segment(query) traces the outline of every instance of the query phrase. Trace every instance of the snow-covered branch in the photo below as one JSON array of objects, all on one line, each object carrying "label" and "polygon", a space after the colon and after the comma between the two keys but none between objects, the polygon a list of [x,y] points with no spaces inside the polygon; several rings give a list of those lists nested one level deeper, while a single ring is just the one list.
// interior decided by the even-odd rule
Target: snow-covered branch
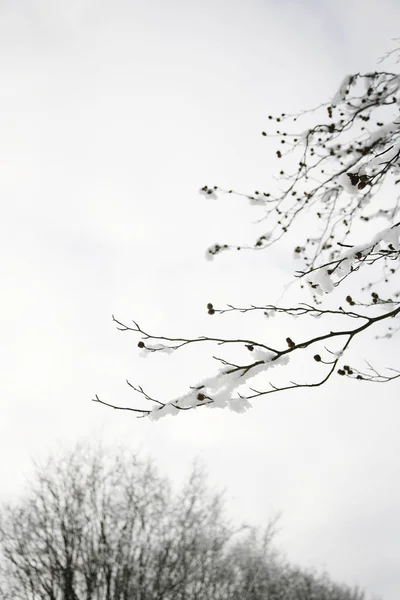
[{"label": "snow-covered branch", "polygon": [[[268,313],[284,313],[291,316],[306,315],[316,317],[339,315],[351,320],[359,319],[363,322],[357,327],[345,327],[296,342],[288,336],[280,347],[274,348],[253,340],[211,338],[207,337],[195,338],[171,338],[151,334],[142,330],[136,322],[132,325],[126,325],[114,318],[120,330],[139,333],[141,338],[138,344],[141,352],[161,352],[178,350],[190,344],[201,342],[217,345],[238,344],[248,352],[251,359],[236,364],[221,357],[213,357],[220,365],[215,375],[194,384],[187,393],[171,400],[159,400],[148,395],[141,386],[136,386],[127,382],[132,389],[150,403],[150,408],[128,409],[153,419],[168,415],[176,415],[181,411],[203,406],[210,408],[228,408],[236,412],[243,412],[251,407],[250,400],[273,393],[286,391],[290,389],[319,386],[325,383],[336,370],[339,375],[353,376],[356,372],[356,379],[379,381],[379,377],[372,378],[363,375],[358,371],[338,368],[344,354],[355,337],[382,321],[397,317],[400,312],[400,303],[396,307],[381,314],[370,316],[353,311],[336,310],[325,310],[307,305],[295,308],[289,308],[269,306],[237,309],[233,307],[219,310],[209,306],[208,311],[213,310],[212,314],[222,314],[235,309],[245,313],[249,310],[262,310]],[[291,382],[287,385],[279,386],[270,382],[266,389],[256,389],[248,384],[250,380],[265,373],[275,366],[287,367],[291,354],[312,347],[316,347],[316,353],[308,359],[311,373],[311,360],[325,367],[322,375],[300,382]],[[331,350],[325,344],[338,339],[340,343],[339,350]],[[117,409],[123,408],[107,403],[96,396],[94,401]]]},{"label": "snow-covered branch", "polygon": [[[127,408],[108,403],[96,396],[95,401],[117,409],[130,410],[153,419],[200,407],[226,408],[239,412],[249,409],[251,400],[268,394],[324,385],[334,374],[362,381],[385,382],[396,380],[400,372],[391,366],[382,374],[369,364],[367,370],[357,369],[344,362],[346,353],[354,338],[372,331],[378,344],[391,338],[400,328],[397,324],[400,308],[399,274],[400,258],[400,199],[397,187],[400,181],[400,74],[383,71],[347,75],[330,101],[311,111],[296,115],[269,116],[270,125],[261,135],[279,145],[275,149],[276,160],[284,167],[278,167],[279,177],[269,190],[240,193],[218,186],[203,186],[200,190],[202,197],[215,199],[232,194],[246,198],[254,209],[262,211],[255,240],[248,244],[221,242],[213,244],[206,252],[207,259],[215,259],[221,252],[233,249],[265,250],[291,236],[296,260],[303,264],[292,272],[298,283],[298,302],[286,307],[270,304],[239,307],[229,304],[224,308],[216,308],[211,302],[207,306],[208,315],[254,312],[256,317],[301,318],[304,322],[318,319],[319,332],[300,338],[282,333],[278,343],[264,334],[259,340],[201,336],[193,338],[156,335],[142,329],[136,321],[126,324],[113,317],[118,329],[139,336],[138,349],[143,358],[158,353],[178,355],[190,346],[199,346],[211,354],[219,366],[213,375],[194,382],[183,395],[171,399],[151,397],[141,386],[128,383],[131,388],[145,403],[144,407]],[[292,358],[302,353],[302,378],[293,382]],[[302,117],[313,122],[305,130],[293,131]],[[277,365],[284,382],[277,382],[271,369]],[[390,322],[387,331],[382,335],[378,325]],[[225,351],[229,349],[237,349],[236,361]],[[335,303],[339,292],[342,299]]]}]

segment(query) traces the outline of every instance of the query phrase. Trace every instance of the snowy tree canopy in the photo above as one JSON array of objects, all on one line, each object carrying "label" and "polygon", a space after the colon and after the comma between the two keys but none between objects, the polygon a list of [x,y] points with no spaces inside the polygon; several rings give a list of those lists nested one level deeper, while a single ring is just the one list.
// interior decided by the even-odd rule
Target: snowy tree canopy
[{"label": "snowy tree canopy", "polygon": [[[380,343],[390,340],[399,329],[400,289],[398,282],[400,247],[399,185],[400,181],[400,75],[395,72],[380,70],[347,75],[330,101],[320,105],[314,110],[295,115],[270,115],[263,136],[276,146],[276,159],[282,166],[274,189],[247,193],[205,185],[199,190],[202,196],[218,199],[227,194],[237,194],[262,213],[261,225],[265,230],[247,245],[218,242],[206,250],[207,259],[217,260],[219,253],[235,249],[265,251],[276,245],[285,253],[291,244],[290,254],[296,258],[298,267],[293,273],[297,288],[296,305],[215,306],[211,301],[205,308],[213,318],[232,312],[243,314],[252,311],[259,314],[260,319],[300,317],[302,323],[312,322],[311,333],[300,338],[283,334],[279,345],[264,336],[260,339],[165,337],[142,328],[136,321],[126,324],[113,317],[119,329],[137,334],[139,351],[145,356],[158,352],[179,354],[192,345],[206,345],[217,362],[217,370],[208,377],[195,382],[183,396],[172,398],[154,398],[137,385],[129,384],[146,404],[136,403],[130,410],[153,419],[202,406],[210,408],[226,408],[239,412],[247,410],[255,398],[295,389],[321,386],[336,375],[364,382],[387,382],[400,377],[395,361],[382,371],[368,361],[368,356],[360,357],[360,364],[350,366],[346,361],[346,355],[356,337],[369,333]],[[214,348],[238,348],[238,363],[225,356],[214,356]],[[307,367],[302,369],[301,378],[291,372],[292,361],[300,352]],[[276,366],[284,383],[274,383],[275,370],[270,372]],[[116,408],[121,408],[96,396],[94,401]],[[311,122],[311,126],[301,130],[302,119]],[[267,371],[267,380],[257,377]],[[264,383],[256,387],[255,377]],[[317,318],[318,328],[315,334],[313,327]]]}]

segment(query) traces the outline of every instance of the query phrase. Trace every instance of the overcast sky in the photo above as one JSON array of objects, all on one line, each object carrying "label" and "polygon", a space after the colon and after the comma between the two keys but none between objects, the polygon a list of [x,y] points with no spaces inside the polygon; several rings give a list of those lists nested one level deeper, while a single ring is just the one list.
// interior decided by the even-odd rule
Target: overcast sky
[{"label": "overcast sky", "polygon": [[324,389],[258,399],[250,412],[240,416],[227,411],[194,411],[153,423],[90,402],[96,392],[106,401],[129,405],[134,400],[126,378],[167,399],[185,391],[195,377],[214,374],[212,361],[195,356],[137,358],[136,337],[116,331],[111,314],[125,321],[134,318],[152,332],[173,335],[196,335],[245,330],[246,323],[230,318],[220,325],[206,314],[205,304],[276,301],[281,284],[290,280],[291,272],[281,254],[227,255],[211,263],[205,260],[205,249],[217,240],[240,241],[253,230],[251,207],[239,199],[208,200],[197,193],[205,183],[249,192],[269,185],[274,172],[273,150],[259,133],[268,125],[267,114],[305,109],[331,98],[347,72],[375,69],[377,59],[393,47],[391,39],[399,35],[400,5],[395,0],[325,1],[231,0],[0,0],[0,117],[1,363],[0,472],[2,497],[18,491],[30,469],[30,459],[85,438],[121,443],[154,457],[162,470],[178,482],[187,473],[194,458],[200,456],[209,471],[211,484],[226,489],[229,509],[236,518],[261,525],[282,512],[278,542],[292,562],[327,570],[334,579],[361,586],[387,600],[398,600],[400,589],[398,558],[400,554],[400,453],[398,383],[361,390],[337,379]]}]

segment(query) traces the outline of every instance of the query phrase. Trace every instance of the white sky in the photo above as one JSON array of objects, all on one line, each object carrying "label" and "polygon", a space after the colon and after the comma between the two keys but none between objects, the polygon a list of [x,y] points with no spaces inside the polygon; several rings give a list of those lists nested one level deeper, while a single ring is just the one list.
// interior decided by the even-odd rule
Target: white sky
[{"label": "white sky", "polygon": [[338,380],[323,389],[259,399],[249,413],[240,416],[226,411],[195,411],[154,423],[90,403],[96,392],[106,401],[129,404],[133,399],[125,377],[168,400],[202,376],[213,374],[214,363],[197,355],[137,359],[135,336],[114,330],[111,313],[123,320],[136,319],[151,332],[185,336],[243,331],[255,324],[234,318],[217,321],[206,315],[205,304],[276,301],[280,284],[291,276],[280,254],[226,255],[211,263],[204,260],[205,248],[217,241],[240,241],[252,231],[250,206],[239,200],[208,201],[196,192],[205,184],[250,191],[267,188],[274,172],[273,147],[259,134],[268,125],[267,114],[308,108],[332,96],[345,73],[373,68],[398,34],[400,6],[395,0],[288,2],[284,1],[82,0],[0,1],[0,198],[2,378],[0,431],[2,496],[18,491],[30,467],[30,459],[83,438],[124,443],[154,457],[164,471],[179,482],[197,456],[205,462],[213,485],[226,488],[230,511],[236,518],[262,524],[281,511],[281,532],[277,540],[291,561],[328,570],[334,579],[361,586],[387,600],[398,600],[400,584],[397,559],[400,554],[398,386],[363,388]]}]

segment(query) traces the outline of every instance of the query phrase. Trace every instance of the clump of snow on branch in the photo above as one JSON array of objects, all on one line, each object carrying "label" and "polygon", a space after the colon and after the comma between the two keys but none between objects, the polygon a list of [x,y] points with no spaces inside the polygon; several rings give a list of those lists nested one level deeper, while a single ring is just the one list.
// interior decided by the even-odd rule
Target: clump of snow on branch
[{"label": "clump of snow on branch", "polygon": [[160,343],[154,344],[150,344],[146,342],[146,344],[142,343],[143,345],[140,346],[139,356],[142,358],[146,358],[150,353],[155,352],[161,352],[165,354],[172,354],[174,350],[174,348],[165,345]]},{"label": "clump of snow on branch", "polygon": [[400,234],[399,225],[395,225],[397,226],[388,228],[382,232],[382,241],[386,243],[388,246],[392,246],[395,251],[400,251],[399,236]]},{"label": "clump of snow on branch", "polygon": [[246,370],[224,365],[215,376],[204,380],[192,388],[190,392],[167,403],[160,407],[156,405],[149,415],[153,421],[167,415],[176,415],[182,409],[193,408],[202,404],[210,408],[228,408],[234,412],[241,413],[251,408],[250,402],[239,394],[234,396],[236,390],[257,375],[269,369],[279,365],[286,365],[290,359],[287,355],[276,358],[276,354],[255,347],[251,353],[256,362]]},{"label": "clump of snow on branch", "polygon": [[321,269],[316,270],[313,274],[312,278],[310,279],[310,283],[315,286],[316,284],[317,288],[316,289],[318,293],[322,294],[323,293],[328,293],[332,292],[334,288],[334,284],[331,277],[328,273],[327,269]]},{"label": "clump of snow on branch", "polygon": [[352,183],[350,177],[348,173],[342,173],[338,178],[338,183],[343,187],[344,191],[350,195],[355,195],[360,192],[359,191],[357,187]]},{"label": "clump of snow on branch", "polygon": [[343,80],[338,90],[334,96],[331,102],[333,106],[336,106],[344,101],[348,92],[350,84],[352,83],[354,79],[354,75],[347,75]]},{"label": "clump of snow on branch", "polygon": [[336,264],[336,268],[331,268],[321,267],[314,270],[308,280],[312,287],[320,294],[332,292],[339,279],[343,278],[351,272],[354,267],[354,262],[360,265],[363,258],[368,256],[374,250],[379,251],[383,246],[390,250],[400,252],[400,244],[399,240],[400,234],[400,223],[384,229],[375,234],[373,238],[367,243],[352,247],[351,249],[346,251],[334,261]]}]

